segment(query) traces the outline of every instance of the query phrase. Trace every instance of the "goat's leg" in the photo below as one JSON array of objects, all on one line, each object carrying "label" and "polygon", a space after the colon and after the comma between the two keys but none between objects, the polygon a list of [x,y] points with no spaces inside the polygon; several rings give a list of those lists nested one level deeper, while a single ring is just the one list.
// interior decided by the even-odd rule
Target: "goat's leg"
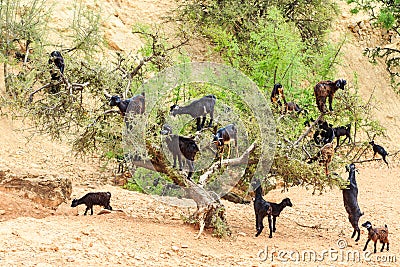
[{"label": "goat's leg", "polygon": [[259,216],[255,216],[257,217],[256,220],[258,223],[257,232],[255,236],[258,237],[261,233],[262,232],[264,227],[263,224],[263,217],[261,215],[257,215]]},{"label": "goat's leg", "polygon": [[387,244],[387,251],[389,251],[389,241]]},{"label": "goat's leg", "polygon": [[383,252],[385,246],[385,242],[384,244],[383,242],[382,247],[380,251],[381,252]]},{"label": "goat's leg", "polygon": [[182,171],[183,168],[182,157],[181,153],[178,153],[177,155],[179,167],[179,171]]},{"label": "goat's leg", "polygon": [[203,116],[202,119],[201,125],[201,129],[204,127],[206,119],[206,116]]},{"label": "goat's leg", "polygon": [[173,167],[175,170],[176,166],[177,154],[173,154]]},{"label": "goat's leg", "polygon": [[276,216],[273,216],[273,232],[276,232]]},{"label": "goat's leg", "polygon": [[231,145],[230,141],[227,145],[228,147],[228,151],[227,158],[230,158],[231,150]]},{"label": "goat's leg", "polygon": [[360,229],[358,228],[356,229],[357,233],[357,239],[356,237],[355,242],[358,242],[360,238]]},{"label": "goat's leg", "polygon": [[199,131],[201,130],[201,118],[199,117],[197,118],[196,119],[196,130]]},{"label": "goat's leg", "polygon": [[374,253],[376,253],[376,247],[377,241],[375,241],[374,244]]},{"label": "goat's leg", "polygon": [[332,105],[333,98],[333,94],[329,94],[328,98],[329,104],[329,109],[332,113],[333,110]]},{"label": "goat's leg", "polygon": [[235,143],[236,155],[237,159],[239,157],[238,144],[237,146],[238,142],[237,144],[237,139],[235,139]]},{"label": "goat's leg", "polygon": [[384,162],[388,165],[388,162],[386,160],[386,155],[383,155],[382,157]]},{"label": "goat's leg", "polygon": [[365,251],[367,248],[368,244],[371,239],[367,238],[369,239],[366,241],[365,247],[364,245],[363,251]]},{"label": "goat's leg", "polygon": [[89,212],[90,207],[86,207],[86,209],[84,215],[87,215],[88,210]]},{"label": "goat's leg", "polygon": [[91,206],[90,210],[91,208],[91,215],[93,215],[93,206]]},{"label": "goat's leg", "polygon": [[351,238],[354,238],[357,232],[355,228],[354,228]]},{"label": "goat's leg", "polygon": [[271,215],[268,215],[268,220],[270,233],[269,234],[269,238],[272,238],[272,234],[273,230],[272,225],[272,220]]},{"label": "goat's leg", "polygon": [[258,232],[259,228],[259,224],[258,213],[255,214],[256,218],[256,229]]},{"label": "goat's leg", "polygon": [[212,111],[214,110],[210,111],[210,121],[208,125],[208,127],[212,127],[213,119],[214,111]]}]

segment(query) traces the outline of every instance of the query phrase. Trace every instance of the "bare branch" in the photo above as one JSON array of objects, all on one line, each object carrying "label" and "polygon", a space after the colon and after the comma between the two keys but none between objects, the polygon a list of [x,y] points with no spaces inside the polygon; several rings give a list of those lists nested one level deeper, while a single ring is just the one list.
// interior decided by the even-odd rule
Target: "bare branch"
[{"label": "bare branch", "polygon": [[319,121],[323,118],[324,114],[321,113],[319,116],[311,125],[307,130],[307,131],[300,136],[297,141],[296,140],[293,144],[293,146],[299,145],[297,144],[302,140],[310,133],[312,129],[318,122]]}]

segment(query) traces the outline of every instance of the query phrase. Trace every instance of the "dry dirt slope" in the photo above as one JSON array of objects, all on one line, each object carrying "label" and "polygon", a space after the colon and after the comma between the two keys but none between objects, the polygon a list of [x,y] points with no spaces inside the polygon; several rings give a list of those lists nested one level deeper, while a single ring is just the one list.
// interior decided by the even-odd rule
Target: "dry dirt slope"
[{"label": "dry dirt slope", "polygon": [[[364,231],[358,244],[349,238],[352,231],[344,210],[340,191],[336,189],[329,190],[322,195],[314,195],[302,188],[294,188],[285,193],[275,190],[266,195],[268,200],[277,201],[289,196],[294,204],[293,208],[287,208],[278,219],[277,231],[272,239],[268,239],[266,232],[256,239],[252,206],[238,205],[226,202],[228,220],[233,232],[232,237],[220,240],[214,238],[208,233],[195,240],[196,230],[181,223],[180,214],[188,214],[188,210],[167,206],[148,196],[110,186],[108,177],[99,171],[95,159],[84,162],[73,157],[66,145],[50,142],[46,137],[36,137],[28,144],[22,133],[12,131],[21,127],[21,123],[2,118],[0,122],[2,137],[0,141],[0,169],[10,169],[18,173],[53,173],[65,175],[74,181],[73,197],[95,190],[108,190],[113,194],[111,206],[124,211],[98,216],[81,216],[84,208],[72,209],[65,203],[55,211],[48,210],[12,194],[0,192],[0,266],[110,266],[140,266],[271,266],[271,258],[262,263],[257,256],[261,250],[301,251],[308,249],[320,253],[324,250],[334,249],[340,251],[361,251],[367,236]],[[400,225],[399,221],[400,203],[397,198],[400,192],[398,159],[391,158],[391,167],[387,168],[379,162],[359,166],[360,172],[358,176],[360,205],[365,214],[361,220],[370,220],[377,225],[388,224],[390,232],[391,252],[376,255],[396,256],[397,263],[371,262],[347,262],[343,257],[335,261],[327,259],[318,266],[398,266],[400,261],[400,250],[398,244],[400,236]],[[375,116],[388,128],[388,139],[379,140],[391,147],[390,152],[399,150],[398,120],[400,111],[398,107],[399,99],[390,89],[383,68],[371,66],[361,54],[361,48],[354,39],[344,47],[344,59],[337,76],[348,77],[350,83],[354,72],[359,73],[360,92],[367,98],[375,85],[379,92],[376,97],[380,104]],[[112,39],[121,49],[125,49],[127,31],[134,18],[139,19],[157,20],[169,5],[155,1],[110,1],[96,2],[109,12],[121,14],[109,20],[112,34],[122,33]],[[344,17],[340,17],[337,27],[341,34],[347,31],[347,24],[357,20],[346,12]],[[57,1],[64,13],[61,17],[68,20],[68,1]],[[336,244],[339,239],[345,240],[350,247],[340,250]],[[277,266],[294,266],[294,262],[285,265],[276,259],[272,263]],[[317,266],[317,263],[303,262],[295,266]],[[93,5],[89,0],[83,2]]]}]

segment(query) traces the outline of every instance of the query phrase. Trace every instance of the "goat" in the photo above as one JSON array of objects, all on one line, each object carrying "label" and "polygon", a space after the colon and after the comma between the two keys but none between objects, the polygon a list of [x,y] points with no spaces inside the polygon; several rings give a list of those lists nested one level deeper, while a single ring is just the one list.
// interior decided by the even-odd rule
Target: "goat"
[{"label": "goat", "polygon": [[237,141],[237,129],[235,125],[236,124],[230,124],[226,126],[226,127],[218,129],[216,133],[213,138],[213,141],[217,148],[217,150],[216,157],[220,159],[220,163],[222,163],[222,158],[224,150],[224,146],[227,145],[228,147],[228,157],[230,157],[231,147],[231,142],[234,141],[234,143],[236,151],[236,157],[240,156],[239,155]]},{"label": "goat", "polygon": [[284,113],[291,112],[301,113],[303,111],[306,115],[308,112],[308,111],[302,108],[300,108],[300,107],[297,103],[293,102],[285,102],[284,105]]},{"label": "goat", "polygon": [[85,216],[90,208],[91,211],[91,215],[93,215],[93,205],[99,205],[104,207],[105,209],[112,210],[112,208],[110,205],[111,192],[93,192],[91,193],[87,193],[86,195],[79,199],[73,199],[71,206],[71,207],[75,207],[79,205],[84,204],[86,205],[86,209],[84,214]]},{"label": "goat", "polygon": [[268,216],[269,230],[270,228],[269,238],[272,238],[272,234],[273,230],[272,225],[272,208],[271,204],[263,199],[262,195],[262,191],[261,184],[259,180],[255,180],[257,181],[252,182],[253,189],[255,188],[254,210],[255,211],[256,221],[256,228],[257,232],[255,236],[258,237],[261,233],[264,227],[263,224],[263,220],[265,216]]},{"label": "goat", "polygon": [[348,139],[349,139],[348,143],[352,142],[351,141],[350,131],[351,129],[351,125],[349,122],[349,124],[345,126],[341,126],[333,128],[334,135],[336,136],[337,140],[337,144],[336,148],[339,147],[339,143],[341,135],[342,136],[346,136],[346,138],[342,141],[345,142],[347,138]]},{"label": "goat", "polygon": [[286,102],[283,90],[283,86],[279,83],[278,83],[276,84],[275,84],[271,93],[271,95],[270,99],[272,103],[276,104],[277,103],[280,107],[282,104],[279,98],[281,98],[285,104]]},{"label": "goat", "polygon": [[134,115],[139,114],[143,114],[145,111],[145,93],[143,92],[142,94],[133,96],[133,97],[128,99],[122,100],[120,96],[116,95],[110,96],[111,95],[105,93],[105,96],[109,98],[109,103],[110,107],[117,106],[120,111],[120,113],[124,118],[127,113]]},{"label": "goat", "polygon": [[333,111],[332,107],[332,103],[335,92],[340,88],[340,89],[344,90],[344,86],[348,83],[343,79],[339,79],[335,81],[324,81],[318,82],[314,88],[314,94],[316,98],[316,102],[319,110],[322,113],[326,113],[326,99],[328,96],[329,102],[329,111]]},{"label": "goat", "polygon": [[333,144],[332,143],[328,143],[324,145],[317,154],[317,155],[309,159],[310,160],[306,163],[310,163],[309,164],[317,160],[319,160],[319,164],[322,165],[324,165],[325,169],[325,174],[329,176],[329,172],[328,167],[331,162],[333,158],[334,152]]},{"label": "goat", "polygon": [[382,247],[380,251],[383,252],[385,244],[387,244],[387,251],[389,251],[389,245],[388,234],[389,234],[387,225],[384,226],[386,227],[377,228],[373,228],[371,222],[368,221],[362,224],[362,226],[368,229],[368,238],[364,247],[363,250],[364,252],[367,248],[368,244],[372,239],[374,242],[374,253],[376,253],[376,245],[378,240],[382,243]]},{"label": "goat", "polygon": [[[65,63],[64,65],[64,60],[60,52],[58,51],[53,51],[52,53],[51,51],[50,57],[48,61],[48,64],[54,64],[58,69],[57,71],[56,71],[52,69],[50,70],[51,80],[58,80],[62,77],[58,74],[60,73],[62,74],[64,73]],[[59,73],[58,71],[59,70]]]},{"label": "goat", "polygon": [[358,196],[358,189],[355,176],[356,169],[354,163],[349,164],[351,165],[346,166],[346,172],[349,172],[349,179],[348,177],[349,185],[344,189],[342,189],[343,199],[345,209],[348,214],[349,221],[354,229],[353,233],[351,238],[354,238],[357,232],[356,243],[360,238],[360,229],[358,225],[360,217],[364,214],[361,211],[359,207],[357,198]]},{"label": "goat", "polygon": [[191,138],[180,136],[172,133],[172,129],[169,125],[165,124],[160,134],[167,135],[165,140],[167,144],[168,150],[172,153],[174,162],[173,163],[173,167],[176,168],[176,161],[178,158],[179,170],[182,170],[183,167],[182,156],[184,156],[189,168],[188,179],[190,179],[194,171],[194,162],[196,154],[200,151],[195,141]]},{"label": "goat", "polygon": [[314,141],[317,145],[331,143],[333,140],[335,136],[335,134],[331,124],[329,124],[325,121],[318,121],[318,127],[313,136]]},{"label": "goat", "polygon": [[382,156],[383,161],[388,165],[388,162],[386,161],[386,157],[388,154],[385,149],[381,146],[374,143],[374,141],[370,141],[369,144],[371,144],[373,148],[374,156],[373,154],[373,158],[374,160],[377,153]]},{"label": "goat", "polygon": [[292,208],[292,204],[289,198],[285,198],[279,203],[275,203],[269,202],[272,208],[272,215],[273,219],[272,226],[273,230],[271,231],[275,232],[276,230],[276,217],[279,217],[280,214],[284,208],[288,206]]},{"label": "goat", "polygon": [[[174,116],[182,114],[188,114],[195,118],[196,118],[196,128],[199,132],[204,126],[207,114],[210,114],[210,121],[208,127],[212,126],[214,114],[214,109],[216,98],[214,95],[207,95],[203,97],[194,101],[186,106],[180,107],[175,104],[170,107],[170,115]],[[202,116],[202,121],[201,119]]]}]

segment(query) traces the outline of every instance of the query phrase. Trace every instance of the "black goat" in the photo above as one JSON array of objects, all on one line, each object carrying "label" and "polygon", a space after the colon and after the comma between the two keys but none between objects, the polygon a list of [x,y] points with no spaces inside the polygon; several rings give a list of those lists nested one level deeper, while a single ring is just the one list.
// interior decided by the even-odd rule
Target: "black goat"
[{"label": "black goat", "polygon": [[73,199],[71,206],[71,207],[75,207],[79,205],[84,204],[86,205],[86,209],[84,214],[85,216],[90,208],[91,211],[91,215],[93,215],[93,205],[96,205],[103,206],[105,209],[112,210],[112,207],[110,205],[111,192],[93,192],[91,193],[87,193],[86,195],[79,199]]},{"label": "black goat", "polygon": [[346,80],[342,79],[339,79],[335,81],[322,81],[318,83],[317,84],[314,88],[314,93],[316,98],[316,102],[319,110],[322,113],[326,113],[326,99],[328,96],[329,102],[329,110],[333,112],[332,105],[332,101],[335,93],[339,88],[343,90],[344,90],[345,85],[347,84]]},{"label": "black goat", "polygon": [[53,51],[52,53],[51,51],[50,57],[48,61],[48,64],[53,64],[59,69],[57,70],[51,69],[50,72],[51,76],[51,80],[58,80],[62,77],[58,74],[60,73],[62,74],[64,73],[65,63],[64,65],[64,60],[60,52],[58,51]]},{"label": "black goat", "polygon": [[[180,107],[175,104],[170,107],[170,112],[172,116],[183,114],[188,114],[195,118],[196,118],[196,128],[199,132],[204,126],[207,114],[210,114],[210,121],[208,127],[212,126],[214,114],[214,109],[216,98],[214,95],[207,95],[199,99],[194,101],[186,106]],[[202,121],[201,119],[202,116]]]},{"label": "black goat", "polygon": [[337,140],[337,144],[336,148],[339,147],[340,139],[341,136],[346,136],[346,138],[342,141],[345,142],[347,138],[348,139],[349,139],[348,143],[352,142],[351,141],[350,131],[351,129],[351,124],[349,124],[345,126],[341,126],[333,128],[334,135],[336,136]]},{"label": "black goat", "polygon": [[363,250],[364,252],[367,248],[368,244],[372,239],[374,242],[374,253],[376,253],[376,245],[378,240],[382,243],[382,247],[380,251],[383,252],[385,244],[387,244],[387,251],[389,251],[389,245],[388,234],[389,234],[387,225],[384,226],[386,227],[377,228],[373,228],[371,222],[368,221],[362,224],[362,226],[368,229],[368,238]]},{"label": "black goat", "polygon": [[218,129],[216,133],[213,138],[213,141],[217,148],[217,150],[216,157],[220,159],[220,162],[222,162],[222,158],[224,150],[224,146],[227,145],[228,147],[228,157],[230,157],[231,147],[231,142],[233,141],[235,146],[236,152],[236,157],[240,156],[239,155],[237,141],[238,143],[237,136],[237,129],[235,125],[236,124],[230,124],[226,126],[226,127]]},{"label": "black goat", "polygon": [[257,181],[252,182],[252,185],[255,190],[254,208],[256,219],[256,228],[257,232],[255,236],[258,237],[261,233],[262,232],[264,227],[263,224],[263,220],[265,216],[268,216],[269,230],[270,228],[269,238],[272,238],[272,234],[273,230],[272,225],[272,208],[271,204],[263,199],[262,195],[262,191],[261,184],[259,180],[255,180]]},{"label": "black goat", "polygon": [[143,114],[145,111],[145,93],[143,92],[142,94],[133,96],[132,98],[127,99],[123,100],[120,96],[116,95],[111,96],[105,93],[106,97],[110,98],[109,104],[111,107],[116,106],[117,106],[120,111],[120,115],[124,116],[128,113],[134,115],[139,114]]},{"label": "black goat", "polygon": [[173,163],[173,167],[176,168],[176,161],[178,158],[179,170],[182,170],[183,167],[182,156],[184,156],[189,168],[188,179],[190,179],[194,171],[194,162],[197,152],[199,152],[199,148],[196,143],[192,138],[185,137],[174,134],[172,134],[172,128],[168,125],[164,125],[161,134],[168,135],[165,140],[167,144],[168,150],[172,153],[174,162]]},{"label": "black goat", "polygon": [[371,144],[373,148],[373,150],[374,154],[373,157],[374,159],[377,153],[382,156],[383,161],[388,165],[388,162],[386,161],[386,157],[388,154],[385,149],[381,146],[374,143],[374,141],[372,141],[368,143]]},{"label": "black goat", "polygon": [[318,125],[317,129],[314,134],[313,137],[314,140],[317,145],[323,144],[324,145],[332,142],[335,136],[335,134],[331,124],[329,124],[325,121],[318,121]]},{"label": "black goat", "polygon": [[352,234],[351,238],[354,238],[357,232],[357,237],[355,241],[357,242],[360,237],[360,229],[358,225],[359,219],[365,213],[362,213],[359,207],[357,198],[358,196],[358,189],[355,177],[356,170],[355,166],[352,162],[350,165],[346,166],[346,171],[349,172],[349,177],[348,179],[349,183],[348,188],[342,189],[344,205],[345,209],[348,214],[348,218],[354,230],[353,234]]},{"label": "black goat", "polygon": [[289,198],[285,198],[279,203],[275,203],[269,202],[270,206],[271,204],[272,209],[273,225],[272,224],[273,230],[274,233],[276,230],[276,217],[279,217],[280,214],[284,208],[288,206],[292,208],[292,204]]}]

